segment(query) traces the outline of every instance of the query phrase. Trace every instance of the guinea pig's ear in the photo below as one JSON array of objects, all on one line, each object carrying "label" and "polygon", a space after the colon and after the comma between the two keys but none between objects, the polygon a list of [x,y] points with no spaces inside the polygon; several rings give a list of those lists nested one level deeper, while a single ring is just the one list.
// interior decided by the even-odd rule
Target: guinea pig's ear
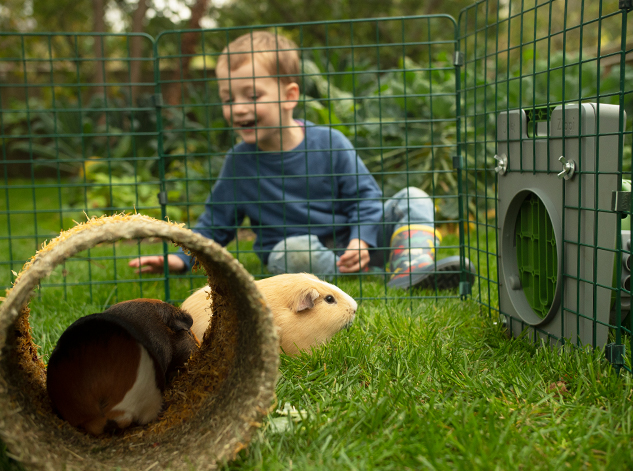
[{"label": "guinea pig's ear", "polygon": [[314,307],[314,302],[319,296],[319,292],[314,288],[306,287],[300,291],[295,301],[294,310],[296,312],[300,312]]},{"label": "guinea pig's ear", "polygon": [[193,324],[193,319],[191,315],[185,311],[177,310],[179,312],[171,318],[168,324],[168,326],[177,332],[183,330],[190,330]]},{"label": "guinea pig's ear", "polygon": [[193,324],[193,317],[188,313],[167,303],[162,303],[160,311],[159,311],[164,323],[170,328],[176,332],[184,330],[190,330]]},{"label": "guinea pig's ear", "polygon": [[177,332],[184,330],[190,330],[193,324],[193,318],[189,315],[184,316],[176,318],[176,317],[172,318],[170,322],[168,322],[168,326],[173,330]]}]

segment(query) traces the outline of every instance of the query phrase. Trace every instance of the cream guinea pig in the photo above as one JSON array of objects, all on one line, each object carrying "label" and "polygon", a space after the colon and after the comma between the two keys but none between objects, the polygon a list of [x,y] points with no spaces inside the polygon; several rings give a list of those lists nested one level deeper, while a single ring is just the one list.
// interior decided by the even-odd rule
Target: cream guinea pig
[{"label": "cream guinea pig", "polygon": [[[286,354],[293,355],[328,341],[338,332],[353,322],[357,308],[357,303],[352,297],[337,287],[319,279],[313,275],[305,273],[298,274],[283,274],[255,281],[256,286],[260,290],[272,312],[280,341],[280,346]],[[181,309],[189,313],[193,319],[192,331],[198,338],[202,339],[211,321],[211,301],[208,287],[204,287],[195,292],[182,303]]]},{"label": "cream guinea pig", "polygon": [[162,408],[162,393],[171,375],[186,363],[191,355],[199,347],[199,340],[191,333],[192,317],[182,310],[162,301],[150,299],[137,299],[116,304],[101,313],[93,314],[78,319],[64,331],[50,357],[47,369],[47,389],[54,409],[73,426],[83,429],[94,435],[118,428],[125,428],[134,423],[144,424],[156,419]]}]

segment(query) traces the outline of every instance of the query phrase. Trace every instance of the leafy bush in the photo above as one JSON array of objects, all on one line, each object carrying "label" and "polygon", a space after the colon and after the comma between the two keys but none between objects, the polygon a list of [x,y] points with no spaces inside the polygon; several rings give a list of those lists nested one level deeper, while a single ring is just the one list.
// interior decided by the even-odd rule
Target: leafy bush
[{"label": "leafy bush", "polygon": [[[18,103],[18,112],[7,114],[13,118],[5,123],[13,137],[7,146],[10,152],[30,155],[34,166],[56,169],[58,178],[69,175],[76,190],[70,201],[70,207],[83,209],[91,213],[105,214],[134,208],[156,217],[161,215],[157,194],[160,189],[160,166],[157,115],[150,96],[141,97],[138,108],[130,108],[124,99],[109,98],[107,103],[100,97],[94,97],[83,107],[75,100],[66,100],[54,109],[47,109],[41,100],[33,99],[28,104]],[[184,173],[183,156],[208,154],[210,140],[200,134],[202,117],[194,105],[180,114],[168,109],[163,116],[162,146],[166,171],[165,179],[169,181],[168,196],[171,202],[181,201],[186,190],[205,194],[209,189],[202,182],[209,179],[210,173],[201,162],[190,163]],[[186,207],[167,205],[167,215],[174,220],[182,220]]]},{"label": "leafy bush", "polygon": [[[580,62],[579,58],[555,52],[548,59],[534,58],[527,54],[504,71],[489,67],[462,68],[460,79],[463,86],[460,121],[461,135],[457,136],[457,104],[456,79],[450,50],[435,50],[432,59],[403,57],[395,68],[383,70],[367,56],[351,58],[341,51],[334,50],[314,53],[302,63],[302,97],[295,116],[338,129],[348,136],[388,197],[405,186],[418,186],[435,198],[439,219],[457,220],[458,180],[452,164],[461,141],[461,153],[468,161],[463,183],[470,198],[467,202],[468,213],[485,215],[495,188],[494,166],[496,110],[560,103],[564,99],[618,104],[620,97],[620,70],[617,65],[604,72],[593,62]],[[216,84],[194,79],[183,86],[183,106],[156,108],[148,95],[141,98],[137,107],[130,107],[124,94],[106,100],[98,95],[83,105],[71,96],[57,101],[54,108],[33,97],[28,103],[13,104],[11,112],[2,117],[8,150],[33,156],[35,165],[53,167],[58,177],[71,174],[77,189],[71,207],[104,212],[136,208],[153,215],[161,215],[156,197],[163,178],[168,197],[167,214],[171,219],[192,222],[202,210],[202,204],[221,168],[225,153],[235,141],[223,118]],[[631,170],[631,133],[625,135],[623,170]],[[628,131],[633,120],[633,96],[624,94]],[[633,67],[626,66],[625,82],[633,82]],[[158,133],[159,108],[162,133]]]}]

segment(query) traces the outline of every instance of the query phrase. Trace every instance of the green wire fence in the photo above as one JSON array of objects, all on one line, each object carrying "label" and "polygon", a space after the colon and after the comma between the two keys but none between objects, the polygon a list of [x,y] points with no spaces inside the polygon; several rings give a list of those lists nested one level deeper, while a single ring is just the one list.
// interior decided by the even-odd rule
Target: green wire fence
[{"label": "green wire fence", "polygon": [[[272,27],[219,29],[202,32],[188,58],[201,66],[187,77],[172,78],[169,73],[158,73],[159,90],[178,83],[178,94],[160,107],[163,118],[182,123],[165,133],[181,143],[177,151],[165,156],[166,165],[180,168],[179,173],[166,169],[164,207],[192,227],[203,210],[206,194],[217,181],[227,149],[236,142],[237,135],[223,117],[214,68],[222,46],[241,36],[263,30],[293,38],[302,56],[300,79],[301,98],[294,114],[295,118],[341,131],[350,141],[377,181],[383,194],[383,204],[400,189],[411,186],[420,187],[433,197],[439,214],[438,229],[448,233],[449,242],[442,245],[444,253],[459,253],[458,238],[449,233],[457,234],[459,224],[458,183],[451,159],[455,155],[456,109],[455,68],[452,62],[456,44],[453,36],[438,40],[437,33],[443,30],[455,31],[454,21],[448,16],[433,16],[286,25]],[[247,221],[238,231],[235,243],[231,246],[237,256],[257,276],[265,276],[266,268],[253,251],[253,233]],[[182,45],[188,32],[168,32],[156,39],[157,66],[183,60],[182,50],[170,48],[173,43]],[[389,298],[393,296],[384,286],[381,293],[361,296]],[[382,29],[398,32],[394,37],[381,34]],[[435,291],[434,296],[455,296],[459,293],[439,293]],[[373,278],[388,275],[383,268]],[[253,177],[253,185],[259,185],[258,177]],[[311,155],[305,153],[305,166]]]},{"label": "green wire fence", "polygon": [[517,336],[523,333],[535,341],[559,345],[568,342],[606,348],[607,355],[616,365],[631,369],[631,353],[625,354],[625,338],[630,339],[630,207],[622,204],[630,195],[631,164],[633,103],[633,33],[628,2],[502,2],[482,1],[461,12],[459,19],[460,106],[460,151],[467,170],[487,191],[481,192],[465,180],[465,199],[477,202],[471,230],[466,233],[466,254],[476,262],[480,277],[474,295]]},{"label": "green wire fence", "polygon": [[[605,346],[614,363],[631,369],[631,353],[623,354],[623,346],[630,341],[628,239],[630,203],[633,102],[633,30],[629,2],[541,1],[481,1],[462,11],[456,21],[449,15],[349,20],[193,31],[168,31],[155,38],[144,35],[55,33],[47,34],[0,33],[0,137],[2,144],[0,206],[0,285],[8,287],[26,260],[47,240],[87,217],[134,211],[195,226],[211,189],[218,184],[227,151],[240,140],[223,115],[216,64],[223,47],[239,36],[265,30],[294,40],[301,58],[299,80],[300,96],[293,117],[340,132],[348,139],[380,187],[382,207],[400,188],[419,187],[433,199],[435,227],[444,237],[435,259],[461,254],[460,290],[443,291],[436,285],[410,292],[390,288],[386,261],[369,273],[333,276],[359,299],[409,300],[472,297],[516,335],[524,334],[537,341]],[[62,297],[87,297],[98,305],[157,293],[166,300],[179,302],[204,281],[203,273],[136,275],[127,262],[142,255],[175,253],[176,249],[159,240],[97,247],[54,273],[41,288]],[[246,218],[226,228],[237,234],[227,247],[256,278],[271,275],[258,255],[256,222]],[[466,256],[475,266],[474,283],[465,261]],[[562,165],[573,161],[573,173]]]}]

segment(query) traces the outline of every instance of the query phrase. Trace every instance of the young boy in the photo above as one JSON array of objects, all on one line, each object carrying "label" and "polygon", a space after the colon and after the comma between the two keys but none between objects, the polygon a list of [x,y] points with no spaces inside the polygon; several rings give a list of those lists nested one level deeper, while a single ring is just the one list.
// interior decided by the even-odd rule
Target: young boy
[{"label": "young boy", "polygon": [[[322,276],[367,271],[371,265],[383,270],[387,251],[392,275],[389,285],[404,288],[415,286],[435,286],[433,273],[438,271],[437,288],[453,288],[459,283],[460,257],[450,257],[436,263],[433,257],[442,237],[434,230],[433,203],[426,193],[416,188],[405,188],[385,203],[377,184],[347,138],[337,130],[293,119],[293,111],[300,97],[299,81],[300,63],[297,46],[287,38],[262,31],[256,31],[237,38],[226,47],[217,62],[216,70],[224,117],[243,141],[229,151],[217,181],[193,230],[225,246],[234,238],[237,229],[247,215],[257,238],[253,248],[271,273],[311,272]],[[164,265],[163,256],[150,256],[130,261],[130,266],[139,268],[139,272],[162,273]],[[178,273],[192,268],[192,259],[181,251],[167,256],[169,270]],[[474,267],[467,261],[467,268],[474,272]]]}]

